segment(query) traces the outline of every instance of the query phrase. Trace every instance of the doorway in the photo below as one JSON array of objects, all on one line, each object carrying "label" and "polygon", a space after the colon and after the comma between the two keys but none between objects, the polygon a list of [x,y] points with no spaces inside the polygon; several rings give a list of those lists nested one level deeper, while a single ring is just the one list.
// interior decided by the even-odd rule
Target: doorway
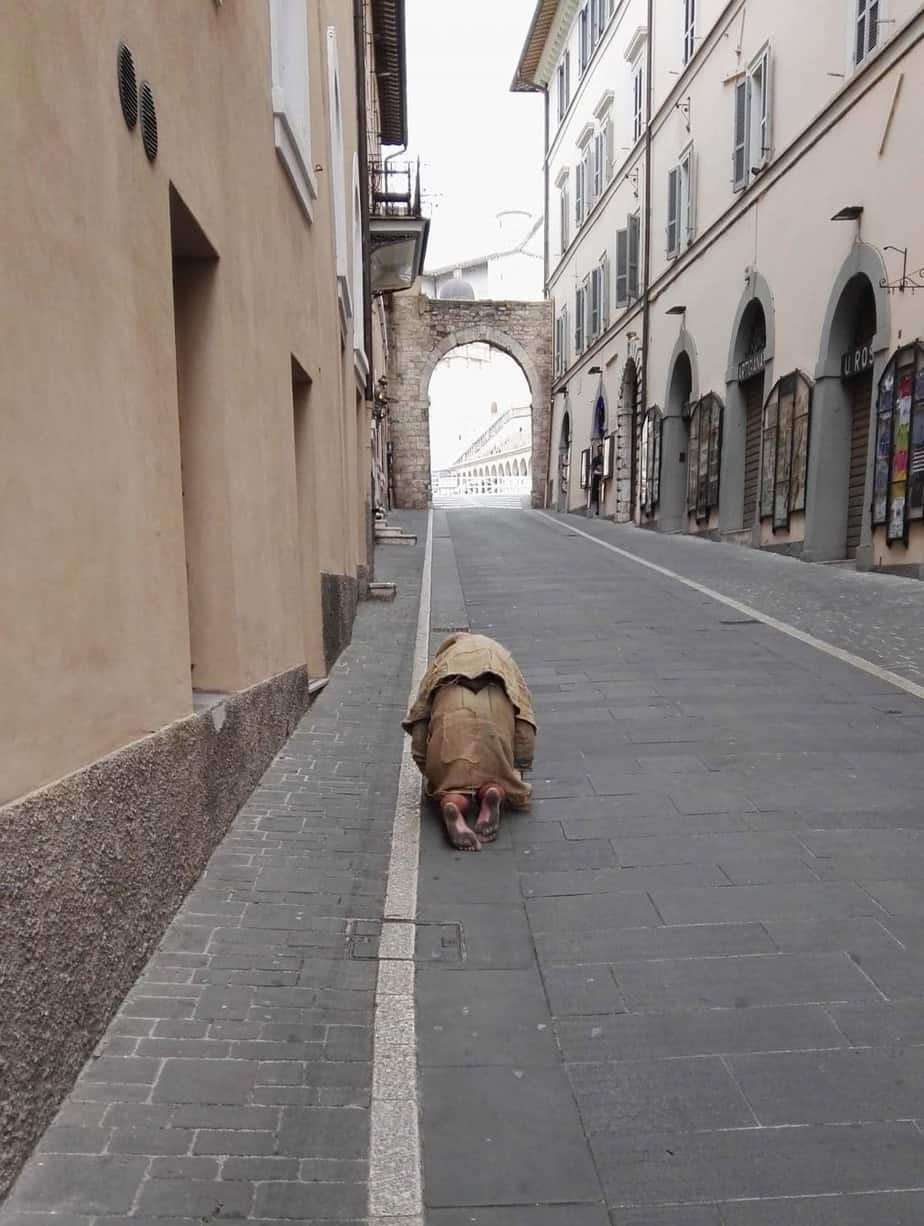
[{"label": "doorway", "polygon": [[184,201],[170,185],[170,218],[180,464],[189,628],[191,682],[193,691],[222,691],[234,688],[234,666],[226,659],[227,638],[219,632],[223,624],[221,572],[228,536],[217,516],[220,493],[216,488],[215,465],[221,454],[216,448],[216,413],[220,411],[215,383],[210,377],[210,363],[217,359],[215,304],[218,257],[216,251]]}]

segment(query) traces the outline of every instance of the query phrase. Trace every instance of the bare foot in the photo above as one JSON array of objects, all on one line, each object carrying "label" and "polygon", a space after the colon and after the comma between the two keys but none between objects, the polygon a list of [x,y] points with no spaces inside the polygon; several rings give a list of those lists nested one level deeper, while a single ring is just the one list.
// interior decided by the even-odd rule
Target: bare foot
[{"label": "bare foot", "polygon": [[469,827],[457,805],[452,802],[444,802],[441,812],[448,838],[453,847],[458,850],[476,852],[481,850],[481,841],[475,832]]},{"label": "bare foot", "polygon": [[486,788],[481,797],[481,808],[474,828],[476,836],[483,842],[492,842],[496,839],[500,824],[503,793],[499,787],[493,785]]}]

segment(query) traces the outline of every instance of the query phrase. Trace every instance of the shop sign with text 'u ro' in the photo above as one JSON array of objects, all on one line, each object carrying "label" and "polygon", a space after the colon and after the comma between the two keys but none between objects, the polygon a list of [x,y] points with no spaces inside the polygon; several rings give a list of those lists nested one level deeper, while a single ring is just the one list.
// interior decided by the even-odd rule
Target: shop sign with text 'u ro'
[{"label": "shop sign with text 'u ro'", "polygon": [[850,350],[843,355],[841,361],[841,371],[843,379],[849,379],[862,374],[873,367],[874,361],[874,353],[871,345],[865,345]]}]

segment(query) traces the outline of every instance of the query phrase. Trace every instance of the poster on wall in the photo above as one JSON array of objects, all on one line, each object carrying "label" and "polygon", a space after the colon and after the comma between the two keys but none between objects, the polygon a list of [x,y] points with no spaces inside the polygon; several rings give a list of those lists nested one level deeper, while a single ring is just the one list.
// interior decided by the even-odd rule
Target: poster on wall
[{"label": "poster on wall", "polygon": [[[924,404],[915,403],[912,421],[908,500],[909,518],[924,518]],[[922,372],[919,372],[919,381]]]},{"label": "poster on wall", "polygon": [[581,488],[585,489],[589,488],[590,480],[590,449],[584,449],[581,454]]},{"label": "poster on wall", "polygon": [[892,542],[905,536],[912,398],[914,376],[912,370],[902,374],[899,381],[893,432],[890,503],[887,539]]}]

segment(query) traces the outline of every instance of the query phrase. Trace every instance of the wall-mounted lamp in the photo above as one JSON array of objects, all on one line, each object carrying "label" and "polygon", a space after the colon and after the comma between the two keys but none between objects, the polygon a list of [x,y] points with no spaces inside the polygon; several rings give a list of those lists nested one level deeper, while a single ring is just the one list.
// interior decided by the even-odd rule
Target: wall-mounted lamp
[{"label": "wall-mounted lamp", "polygon": [[588,373],[592,375],[598,374],[602,374],[602,368],[599,366],[594,366],[589,368]]},{"label": "wall-mounted lamp", "polygon": [[854,205],[843,207],[831,217],[830,221],[859,221],[862,216],[864,210],[864,206]]},{"label": "wall-mounted lamp", "polygon": [[667,310],[666,313],[669,316],[685,316],[687,307],[684,305],[675,305]]},{"label": "wall-mounted lamp", "polygon": [[567,396],[568,392],[567,384],[557,389],[555,395]]}]

